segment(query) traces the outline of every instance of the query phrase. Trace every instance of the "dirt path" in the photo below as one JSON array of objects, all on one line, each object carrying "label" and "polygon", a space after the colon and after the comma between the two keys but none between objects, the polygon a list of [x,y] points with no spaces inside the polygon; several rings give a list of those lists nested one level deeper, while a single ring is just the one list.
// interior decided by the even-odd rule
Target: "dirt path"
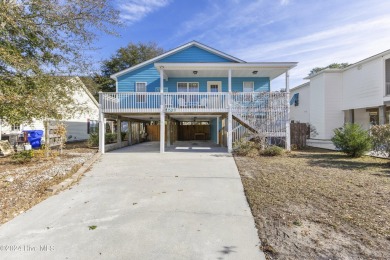
[{"label": "dirt path", "polygon": [[263,244],[263,248],[269,259],[390,259],[390,165],[388,160],[366,157],[359,159],[351,159],[339,153],[313,149],[308,151],[296,152],[280,157],[259,157],[255,158],[235,157],[241,175],[247,197],[256,220],[259,236]]}]

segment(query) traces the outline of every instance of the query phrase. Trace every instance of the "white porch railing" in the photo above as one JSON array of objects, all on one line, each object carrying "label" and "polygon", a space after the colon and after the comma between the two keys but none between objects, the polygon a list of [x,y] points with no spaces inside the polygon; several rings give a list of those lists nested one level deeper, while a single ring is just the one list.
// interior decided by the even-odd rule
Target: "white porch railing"
[{"label": "white porch railing", "polygon": [[228,108],[228,93],[164,93],[166,112],[205,112],[203,111],[212,112],[227,112]]},{"label": "white porch railing", "polygon": [[135,92],[121,92],[119,93],[101,93],[99,98],[101,104],[102,112],[107,113],[139,113],[160,112],[161,108],[161,94],[164,98],[164,111],[173,113],[178,112],[228,112],[228,93],[163,93],[153,92],[149,93]]},{"label": "white porch railing", "polygon": [[100,93],[100,97],[99,97],[102,110],[105,113],[120,113],[133,112],[137,113],[159,112],[161,103],[161,94],[156,92],[157,93],[127,92],[120,92],[118,93]]}]

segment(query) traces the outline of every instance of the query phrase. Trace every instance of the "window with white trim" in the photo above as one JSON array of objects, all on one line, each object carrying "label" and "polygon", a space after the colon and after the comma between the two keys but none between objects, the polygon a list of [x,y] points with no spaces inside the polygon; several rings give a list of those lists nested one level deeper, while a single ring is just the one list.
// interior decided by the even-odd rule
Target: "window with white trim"
[{"label": "window with white trim", "polygon": [[11,131],[20,131],[21,127],[20,128],[20,124],[14,124],[12,125],[11,126]]},{"label": "window with white trim", "polygon": [[177,85],[177,92],[199,92],[199,83],[197,82],[178,82]]},{"label": "window with white trim", "polygon": [[243,92],[254,92],[254,82],[252,81],[245,81],[247,82],[243,82]]},{"label": "window with white trim", "polygon": [[136,98],[136,102],[141,103],[147,102],[146,101],[146,97],[147,87],[146,89],[147,83],[145,82],[136,82],[135,85],[136,89],[135,90],[137,93]]}]

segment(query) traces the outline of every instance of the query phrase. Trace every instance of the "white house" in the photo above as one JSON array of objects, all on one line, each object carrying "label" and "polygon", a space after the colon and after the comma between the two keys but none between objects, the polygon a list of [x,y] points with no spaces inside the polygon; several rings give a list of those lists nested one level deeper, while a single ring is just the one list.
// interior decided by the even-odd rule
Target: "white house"
[{"label": "white house", "polygon": [[[77,104],[83,104],[83,112],[78,113],[71,118],[63,121],[67,128],[67,141],[75,141],[84,140],[88,139],[90,131],[97,127],[98,125],[99,107],[98,103],[79,77],[73,77],[70,79],[72,82],[72,84],[76,84],[81,87],[77,90],[76,90],[73,97]],[[8,125],[0,122],[0,135],[3,139],[7,136],[15,134],[21,134],[25,130],[44,130],[44,124],[42,120],[33,120],[32,124],[12,125]]]},{"label": "white house", "polygon": [[390,50],[386,51],[360,61],[343,69],[326,69],[307,77],[309,82],[291,89],[291,120],[302,122],[309,123],[315,127],[318,135],[314,136],[308,141],[308,145],[326,148],[332,148],[333,146],[330,141],[333,135],[333,129],[343,126],[344,123],[349,122],[360,124],[363,128],[368,130],[371,125],[389,123],[390,109]]}]

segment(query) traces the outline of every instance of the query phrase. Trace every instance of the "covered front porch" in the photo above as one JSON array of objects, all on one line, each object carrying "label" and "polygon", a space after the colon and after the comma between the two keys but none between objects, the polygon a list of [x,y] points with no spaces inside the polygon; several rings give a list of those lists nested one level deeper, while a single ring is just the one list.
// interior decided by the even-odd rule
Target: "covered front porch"
[{"label": "covered front porch", "polygon": [[372,125],[377,125],[388,124],[390,121],[390,104],[384,103],[386,104],[377,107],[361,108],[354,109],[344,110],[344,123],[356,123],[362,126],[364,129],[369,130]]}]

